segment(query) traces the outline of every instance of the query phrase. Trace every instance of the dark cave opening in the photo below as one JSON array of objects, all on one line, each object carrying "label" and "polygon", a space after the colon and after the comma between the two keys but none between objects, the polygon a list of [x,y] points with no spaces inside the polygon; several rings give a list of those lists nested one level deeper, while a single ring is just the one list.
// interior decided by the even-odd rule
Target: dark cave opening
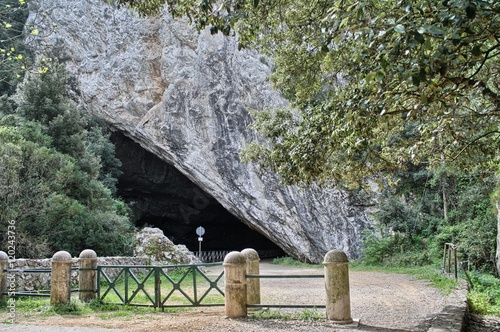
[{"label": "dark cave opening", "polygon": [[215,199],[191,181],[175,168],[144,149],[132,140],[118,132],[114,132],[111,138],[115,145],[117,158],[123,163],[121,169],[123,173],[119,178],[117,193],[130,207],[132,212],[132,220],[137,227],[148,226],[157,227],[163,230],[164,234],[176,244],[184,244],[192,251],[198,251],[199,243],[196,229],[200,226],[205,228],[202,244],[202,251],[227,250],[241,250],[247,248],[253,248],[260,251],[273,251],[279,255],[283,253],[279,247],[262,234],[250,228],[229,212]]}]

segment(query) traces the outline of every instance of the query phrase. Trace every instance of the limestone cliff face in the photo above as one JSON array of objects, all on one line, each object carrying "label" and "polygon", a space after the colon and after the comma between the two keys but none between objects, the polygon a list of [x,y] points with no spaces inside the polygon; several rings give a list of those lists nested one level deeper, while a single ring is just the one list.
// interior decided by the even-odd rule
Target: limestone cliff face
[{"label": "limestone cliff face", "polygon": [[238,51],[235,40],[221,35],[212,36],[207,30],[199,33],[184,22],[171,19],[166,13],[160,17],[141,18],[124,9],[117,9],[104,0],[36,0],[31,3],[31,19],[36,13],[45,12],[49,18],[44,24],[57,24],[57,30],[43,40],[44,44],[59,45],[68,57],[67,68],[76,77],[80,101],[90,111],[102,117],[112,126],[176,168],[216,199],[229,211],[251,227],[260,231],[291,255],[320,260],[324,253],[333,248],[344,249],[351,258],[358,255],[362,230],[371,224],[363,204],[355,204],[347,194],[333,189],[325,190],[314,187],[300,190],[292,186],[280,186],[274,176],[258,176],[253,166],[240,163],[239,152],[245,141],[254,139],[255,134],[247,128],[251,121],[247,110],[287,105],[280,94],[272,90],[266,78],[271,69],[268,62],[256,52],[251,50]]}]

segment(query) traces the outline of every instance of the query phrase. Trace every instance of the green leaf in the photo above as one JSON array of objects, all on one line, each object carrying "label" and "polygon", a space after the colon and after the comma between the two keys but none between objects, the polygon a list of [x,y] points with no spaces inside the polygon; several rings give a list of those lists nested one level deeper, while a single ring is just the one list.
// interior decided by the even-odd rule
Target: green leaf
[{"label": "green leaf", "polygon": [[439,27],[435,25],[431,25],[427,27],[426,28],[427,32],[433,35],[438,36],[443,35],[444,33],[444,31]]},{"label": "green leaf", "polygon": [[346,16],[341,22],[339,25],[339,28],[341,28],[349,21],[350,17],[348,16]]},{"label": "green leaf", "polygon": [[427,94],[422,94],[420,100],[421,98],[421,102],[426,105],[428,104],[428,99],[426,95]]},{"label": "green leaf", "polygon": [[381,81],[385,76],[385,75],[382,71],[378,71],[376,74],[375,78],[377,81]]},{"label": "green leaf", "polygon": [[[415,39],[418,43],[422,44],[426,42],[426,38],[420,33],[416,31],[412,33],[414,34],[413,35]],[[420,29],[419,30],[420,32]]]},{"label": "green leaf", "polygon": [[373,81],[377,74],[377,72],[370,72],[367,76],[366,74],[365,80],[367,84],[369,84]]},{"label": "green leaf", "polygon": [[401,34],[404,34],[405,32],[405,27],[401,24],[399,24],[395,26],[394,29],[397,32]]}]

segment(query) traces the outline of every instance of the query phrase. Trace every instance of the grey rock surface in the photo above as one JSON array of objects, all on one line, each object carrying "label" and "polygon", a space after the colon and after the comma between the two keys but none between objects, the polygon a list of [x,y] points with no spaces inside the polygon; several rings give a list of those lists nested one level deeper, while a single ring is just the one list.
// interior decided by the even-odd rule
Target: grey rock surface
[{"label": "grey rock surface", "polygon": [[38,24],[42,37],[55,22],[57,30],[40,40],[41,50],[57,44],[68,57],[67,68],[76,78],[79,102],[91,112],[102,117],[113,127],[176,168],[221,203],[226,209],[252,228],[261,232],[291,255],[319,261],[328,250],[335,248],[344,249],[350,258],[358,257],[362,230],[371,226],[365,203],[357,204],[347,193],[332,189],[327,190],[313,187],[300,190],[292,186],[281,186],[274,175],[257,175],[253,165],[242,164],[238,154],[245,142],[255,139],[255,133],[247,128],[251,121],[248,110],[284,106],[288,104],[280,94],[272,89],[266,78],[271,69],[268,61],[254,50],[237,51],[237,40],[219,35],[210,35],[209,31],[197,32],[185,22],[171,19],[166,12],[158,17],[142,18],[124,9],[119,9],[102,0],[37,0],[30,3],[31,19],[36,19],[44,11],[48,18]]},{"label": "grey rock surface", "polygon": [[152,263],[160,263],[173,265],[184,264],[195,264],[200,263],[199,259],[183,245],[174,245],[164,234],[162,230],[158,228],[145,227],[136,234],[136,242],[134,250],[134,256],[141,257],[147,256]]}]

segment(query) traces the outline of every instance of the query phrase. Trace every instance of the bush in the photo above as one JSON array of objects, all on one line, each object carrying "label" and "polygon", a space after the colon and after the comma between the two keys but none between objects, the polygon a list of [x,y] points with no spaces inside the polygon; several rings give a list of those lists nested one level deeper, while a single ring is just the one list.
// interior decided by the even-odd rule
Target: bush
[{"label": "bush", "polygon": [[495,185],[494,177],[480,172],[465,173],[444,168],[433,173],[420,167],[413,166],[406,172],[398,174],[400,181],[398,186],[383,189],[378,210],[374,215],[379,227],[377,235],[372,232],[364,235],[362,252],[364,262],[368,264],[378,264],[402,266],[412,266],[431,263],[442,259],[444,242],[457,244],[459,260],[463,261],[467,260],[474,268],[483,271],[493,271],[494,265],[497,221],[491,204],[490,195]]},{"label": "bush", "polygon": [[[132,252],[133,232],[125,204],[113,197],[119,164],[114,154],[114,148],[103,128],[95,121],[90,121],[94,127],[87,128],[89,121],[67,96],[68,78],[62,67],[56,64],[48,73],[25,80],[14,98],[18,108],[0,102],[0,118],[0,228],[5,231],[8,221],[15,220],[17,240],[16,257],[37,258],[51,256],[55,251],[64,250],[76,255],[83,249],[92,248],[100,255],[126,255]],[[6,244],[4,231],[0,231],[0,243]]]},{"label": "bush", "polygon": [[493,314],[500,315],[500,280],[492,275],[487,273],[480,273],[476,272],[469,275],[474,286],[474,288],[468,292],[468,300],[469,306],[473,312],[480,314]]}]

